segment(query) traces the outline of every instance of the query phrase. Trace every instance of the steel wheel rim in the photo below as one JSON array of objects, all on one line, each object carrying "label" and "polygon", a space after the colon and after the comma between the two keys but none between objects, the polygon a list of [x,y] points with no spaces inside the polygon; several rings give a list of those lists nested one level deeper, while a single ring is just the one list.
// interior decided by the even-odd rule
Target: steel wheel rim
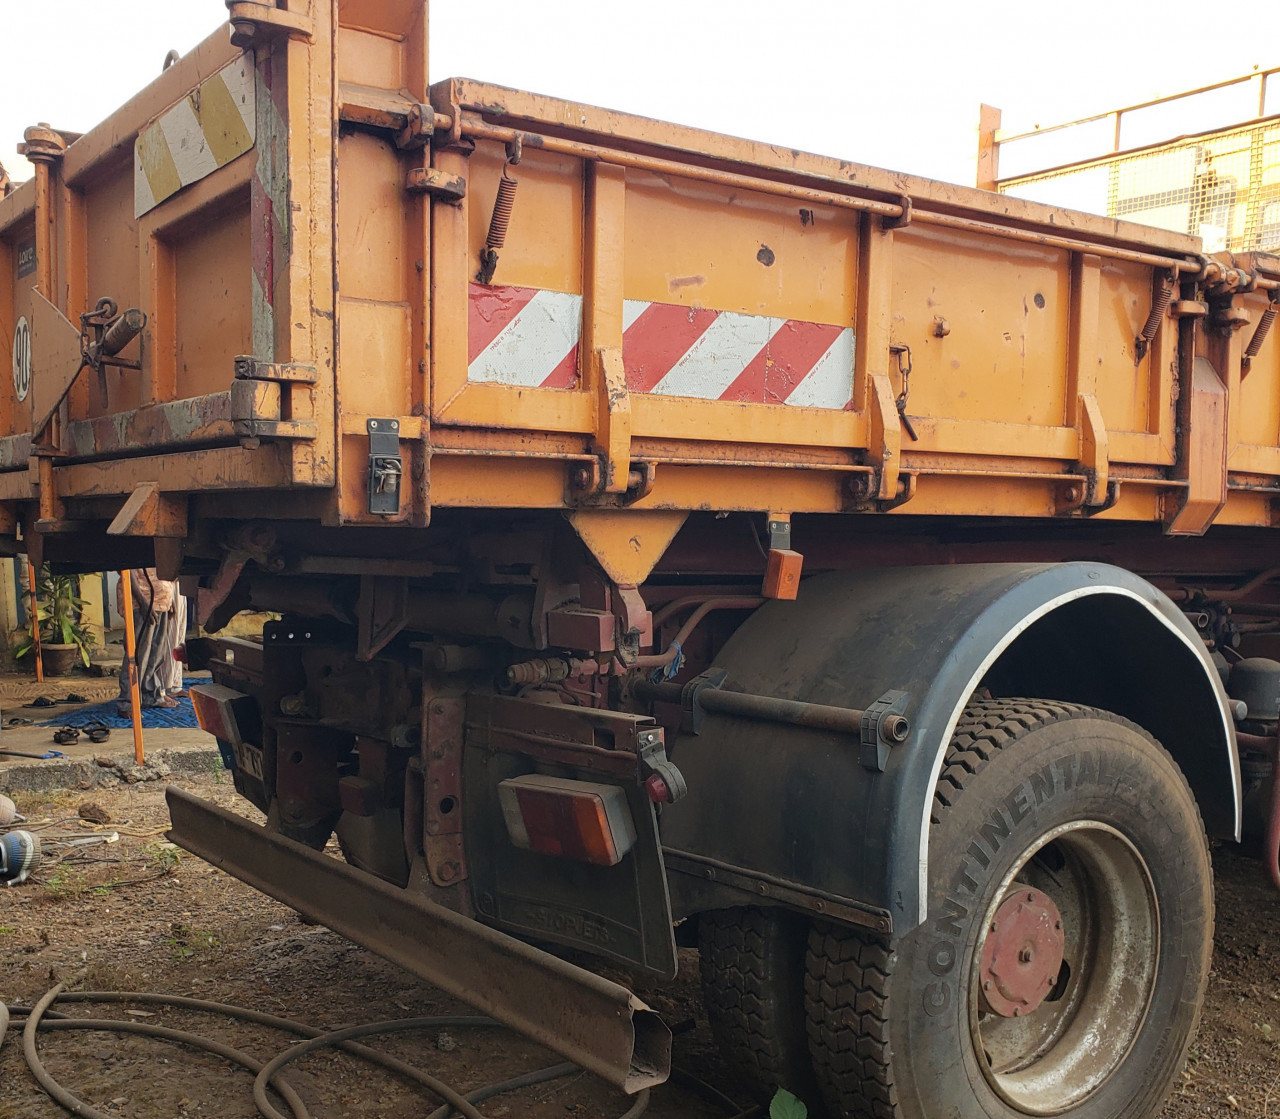
[{"label": "steel wheel rim", "polygon": [[[1154,983],[1160,940],[1159,914],[1150,873],[1138,850],[1116,829],[1097,821],[1077,821],[1058,827],[1038,839],[1006,875],[989,908],[970,966],[970,1031],[976,1061],[991,1088],[1005,1102],[1026,1114],[1053,1116],[1079,1104],[1104,1084],[1129,1052],[1147,1014]],[[1012,894],[1029,886],[1048,895],[1060,912],[1065,934],[1064,971],[1047,999],[1022,1018],[1003,1017],[984,1007],[980,986],[980,962],[996,911]]]}]

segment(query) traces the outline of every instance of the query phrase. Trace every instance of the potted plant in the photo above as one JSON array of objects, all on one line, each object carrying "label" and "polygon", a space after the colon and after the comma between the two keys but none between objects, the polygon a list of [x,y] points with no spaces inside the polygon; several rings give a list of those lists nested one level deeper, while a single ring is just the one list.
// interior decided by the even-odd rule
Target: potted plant
[{"label": "potted plant", "polygon": [[[54,575],[45,565],[38,571],[36,596],[38,603],[35,613],[39,626],[42,665],[49,676],[67,675],[78,660],[88,667],[90,663],[89,650],[95,642],[95,635],[83,619],[85,602],[80,596],[80,577],[76,575]],[[28,633],[13,651],[16,660],[31,653],[35,643]],[[26,596],[29,616],[32,612],[29,592]]]}]

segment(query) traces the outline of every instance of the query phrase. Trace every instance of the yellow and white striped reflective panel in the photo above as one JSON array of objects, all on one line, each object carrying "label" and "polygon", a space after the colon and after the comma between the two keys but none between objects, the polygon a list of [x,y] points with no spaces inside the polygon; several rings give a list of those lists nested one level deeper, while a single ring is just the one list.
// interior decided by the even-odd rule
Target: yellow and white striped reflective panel
[{"label": "yellow and white striped reflective panel", "polygon": [[253,53],[246,53],[201,84],[139,132],[134,147],[135,217],[140,217],[184,187],[202,179],[253,147],[255,139],[255,76]]}]

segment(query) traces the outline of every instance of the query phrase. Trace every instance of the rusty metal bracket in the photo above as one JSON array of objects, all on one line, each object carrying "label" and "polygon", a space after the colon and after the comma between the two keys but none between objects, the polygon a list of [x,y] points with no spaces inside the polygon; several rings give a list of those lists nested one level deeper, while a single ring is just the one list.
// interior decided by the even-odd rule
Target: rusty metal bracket
[{"label": "rusty metal bracket", "polygon": [[462,763],[466,706],[465,697],[460,694],[436,694],[424,704],[421,746],[421,766],[424,786],[423,843],[427,869],[433,884],[449,888],[468,877],[463,836],[463,796]]},{"label": "rusty metal bracket", "polygon": [[[410,193],[424,193],[440,201],[451,203],[459,203],[466,195],[468,182],[462,177],[446,173],[438,169],[424,166],[410,169],[406,174],[405,189]],[[496,266],[496,256],[494,260]]]},{"label": "rusty metal bracket", "polygon": [[870,488],[869,497],[883,501],[892,500],[897,496],[899,479],[902,425],[889,377],[883,374],[874,374],[871,378],[869,429],[867,454],[868,464],[876,468],[878,478]]},{"label": "rusty metal bracket", "polygon": [[405,125],[395,136],[396,147],[401,150],[416,150],[427,146],[435,131],[435,111],[430,105],[417,103],[409,107],[405,115]]},{"label": "rusty metal bracket", "polygon": [[310,42],[314,37],[313,23],[310,17],[273,4],[254,0],[226,0],[231,28],[231,43],[242,49],[253,47],[263,41],[285,36]]},{"label": "rusty metal bracket", "polygon": [[911,224],[912,216],[912,201],[909,196],[901,195],[897,203],[901,208],[901,214],[897,216],[885,216],[880,219],[881,228],[886,231],[904,228]]},{"label": "rusty metal bracket", "polygon": [[671,1033],[647,1005],[621,986],[334,859],[170,786],[166,795],[172,823],[170,841],[371,950],[632,1094],[663,1082],[669,1073]]},{"label": "rusty metal bracket", "polygon": [[240,355],[233,359],[234,377],[238,380],[258,380],[288,383],[300,383],[315,384],[318,379],[317,371],[314,365],[300,364],[278,364],[264,361],[250,355]]},{"label": "rusty metal bracket", "polygon": [[1105,503],[1109,490],[1109,437],[1096,396],[1090,393],[1080,393],[1079,398],[1080,434],[1079,460],[1086,478],[1085,506],[1100,506]]},{"label": "rusty metal bracket", "polygon": [[187,534],[187,496],[183,494],[167,494],[160,491],[159,482],[152,481],[139,484],[133,491],[107,529],[107,535],[145,536],[150,537],[185,538]]},{"label": "rusty metal bracket", "polygon": [[293,420],[283,418],[283,391],[280,382],[254,379],[239,379],[232,382],[230,390],[230,409],[233,429],[243,445],[255,446],[261,438],[314,440],[319,432],[316,422],[311,420]]},{"label": "rusty metal bracket", "polygon": [[360,576],[360,589],[356,607],[357,619],[357,642],[356,661],[369,661],[403,630],[408,620],[408,578],[365,574]]},{"label": "rusty metal bracket", "polygon": [[885,772],[891,748],[905,741],[910,728],[904,714],[909,697],[905,691],[891,689],[868,707],[862,717],[860,727],[860,761],[863,767],[874,772]]}]

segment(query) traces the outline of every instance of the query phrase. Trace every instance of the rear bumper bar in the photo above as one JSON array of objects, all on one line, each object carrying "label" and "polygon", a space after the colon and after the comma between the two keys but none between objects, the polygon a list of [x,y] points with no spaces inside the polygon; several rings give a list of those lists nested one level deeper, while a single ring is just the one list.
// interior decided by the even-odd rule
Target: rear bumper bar
[{"label": "rear bumper bar", "polygon": [[166,793],[172,824],[167,837],[179,846],[472,1005],[630,1094],[666,1081],[670,1070],[671,1033],[656,1014],[626,988],[364,873],[171,786]]}]

